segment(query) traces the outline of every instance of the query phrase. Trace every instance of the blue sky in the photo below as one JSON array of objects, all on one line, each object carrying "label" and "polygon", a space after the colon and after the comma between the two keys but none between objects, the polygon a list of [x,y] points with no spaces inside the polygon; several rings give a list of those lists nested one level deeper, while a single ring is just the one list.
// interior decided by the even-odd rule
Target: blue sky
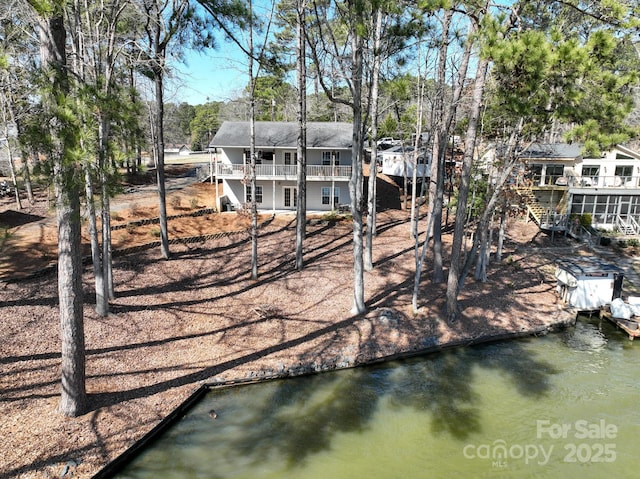
[{"label": "blue sky", "polygon": [[[173,65],[180,72],[177,79],[168,86],[166,94],[168,101],[176,103],[185,102],[192,104],[204,104],[208,101],[225,101],[239,97],[242,91],[248,85],[248,64],[246,56],[235,44],[225,39],[221,34],[216,37],[217,49],[210,49],[205,53],[187,52],[185,64]],[[273,0],[253,0],[253,7],[254,13],[266,21],[271,14]],[[240,32],[236,31],[234,35],[239,35],[241,44],[248,45],[247,32]],[[259,34],[254,32],[254,45],[258,49],[263,41]]]},{"label": "blue sky", "polygon": [[176,79],[170,82],[166,91],[167,101],[174,103],[186,102],[193,105],[202,104],[208,101],[226,101],[238,97],[247,84],[248,80],[248,68],[245,59],[238,48],[227,42],[223,42],[217,50],[210,50],[205,53],[191,52],[187,53],[187,60],[185,64],[179,64],[174,66],[179,72]]}]

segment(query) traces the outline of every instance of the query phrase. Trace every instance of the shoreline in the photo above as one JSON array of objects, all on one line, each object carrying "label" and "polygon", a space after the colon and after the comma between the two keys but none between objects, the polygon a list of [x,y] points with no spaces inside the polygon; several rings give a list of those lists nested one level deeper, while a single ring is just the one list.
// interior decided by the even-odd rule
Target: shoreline
[{"label": "shoreline", "polygon": [[311,364],[272,375],[264,374],[268,371],[261,371],[251,378],[240,378],[202,383],[180,404],[166,416],[152,429],[119,455],[108,463],[94,475],[91,479],[103,479],[108,478],[119,472],[148,447],[149,447],[186,414],[201,400],[203,396],[212,390],[254,385],[269,381],[285,380],[355,368],[364,367],[399,360],[441,353],[453,349],[478,346],[497,342],[515,340],[530,337],[538,337],[558,332],[576,323],[579,312],[572,308],[563,308],[558,310],[558,316],[564,316],[549,324],[522,331],[507,331],[503,333],[480,337],[454,340],[444,344],[438,344],[417,350],[399,351],[394,354],[381,357],[374,357],[348,365],[325,365],[319,370]]}]

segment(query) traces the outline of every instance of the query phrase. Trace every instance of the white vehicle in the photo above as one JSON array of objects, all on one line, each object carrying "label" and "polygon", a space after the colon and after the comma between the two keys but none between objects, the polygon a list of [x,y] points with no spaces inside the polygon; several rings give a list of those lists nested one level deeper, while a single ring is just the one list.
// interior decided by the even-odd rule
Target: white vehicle
[{"label": "white vehicle", "polygon": [[386,137],[379,139],[376,143],[377,147],[381,149],[384,149],[389,148],[393,146],[397,146],[402,144],[401,140],[397,140],[392,137]]}]

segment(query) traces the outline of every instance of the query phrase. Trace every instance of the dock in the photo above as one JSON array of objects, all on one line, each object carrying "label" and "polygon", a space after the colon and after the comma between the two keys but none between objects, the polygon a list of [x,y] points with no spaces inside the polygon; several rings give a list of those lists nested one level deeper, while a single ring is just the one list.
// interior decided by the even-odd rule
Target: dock
[{"label": "dock", "polygon": [[600,319],[605,319],[609,321],[624,331],[628,334],[630,340],[640,336],[640,324],[638,320],[630,319],[619,318],[613,317],[611,311],[607,308],[602,308],[599,313]]}]

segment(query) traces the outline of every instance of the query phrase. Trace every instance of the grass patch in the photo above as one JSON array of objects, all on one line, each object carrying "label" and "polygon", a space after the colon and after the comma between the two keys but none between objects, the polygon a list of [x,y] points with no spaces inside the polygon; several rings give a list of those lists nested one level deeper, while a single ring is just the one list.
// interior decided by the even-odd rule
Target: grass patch
[{"label": "grass patch", "polygon": [[170,206],[171,206],[175,209],[179,209],[181,206],[181,199],[178,195],[174,195],[170,197],[169,202]]}]

